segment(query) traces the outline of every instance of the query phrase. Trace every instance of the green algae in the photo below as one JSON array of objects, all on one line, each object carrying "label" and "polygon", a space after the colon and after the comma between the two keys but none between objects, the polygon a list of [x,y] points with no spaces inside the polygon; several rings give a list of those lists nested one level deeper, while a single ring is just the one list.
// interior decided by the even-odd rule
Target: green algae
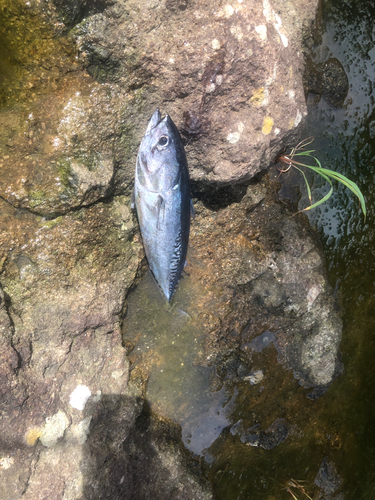
[{"label": "green algae", "polygon": [[29,200],[29,204],[31,208],[35,208],[40,206],[41,205],[45,204],[45,203],[48,199],[48,195],[46,191],[40,190],[33,190],[35,191],[30,191],[28,194]]},{"label": "green algae", "polygon": [[62,223],[63,219],[62,215],[52,220],[44,220],[40,221],[40,225],[45,228],[51,229],[57,226]]},{"label": "green algae", "polygon": [[71,195],[74,191],[71,181],[72,170],[71,167],[71,162],[66,156],[62,156],[57,162],[57,167],[59,174],[59,178],[62,185],[66,194]]},{"label": "green algae", "polygon": [[56,77],[67,64],[72,65],[75,50],[71,40],[64,37],[57,37],[51,25],[37,13],[30,4],[16,0],[0,0],[0,66],[2,70],[0,74],[0,107],[9,106],[17,102],[32,100],[45,88],[55,84]]}]

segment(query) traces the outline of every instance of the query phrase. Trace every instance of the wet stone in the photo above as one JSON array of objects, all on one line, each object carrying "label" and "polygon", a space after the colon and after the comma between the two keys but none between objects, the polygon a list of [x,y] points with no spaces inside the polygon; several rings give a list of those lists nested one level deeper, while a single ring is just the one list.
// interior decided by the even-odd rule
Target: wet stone
[{"label": "wet stone", "polygon": [[287,439],[288,435],[288,427],[284,419],[278,419],[265,431],[261,431],[260,423],[244,432],[240,438],[242,443],[262,448],[266,450],[271,450],[282,443]]},{"label": "wet stone", "polygon": [[305,67],[304,78],[305,93],[307,97],[309,105],[317,104],[322,96],[333,108],[342,108],[349,89],[349,80],[344,68],[339,60],[335,58],[330,58],[325,63],[320,65],[313,63],[311,59],[307,59]]},{"label": "wet stone", "polygon": [[317,475],[315,478],[314,483],[322,490],[324,494],[323,498],[332,498],[332,496],[342,483],[342,479],[337,472],[336,468],[333,462],[329,462],[327,457],[325,457],[320,467]]},{"label": "wet stone", "polygon": [[267,331],[260,335],[254,338],[250,343],[250,348],[257,352],[261,352],[262,350],[270,345],[274,342],[275,338],[275,333],[267,330]]},{"label": "wet stone", "polygon": [[251,385],[255,385],[259,383],[263,380],[264,376],[263,371],[261,370],[257,370],[250,372],[250,374],[245,377],[244,376],[244,380],[249,382]]}]

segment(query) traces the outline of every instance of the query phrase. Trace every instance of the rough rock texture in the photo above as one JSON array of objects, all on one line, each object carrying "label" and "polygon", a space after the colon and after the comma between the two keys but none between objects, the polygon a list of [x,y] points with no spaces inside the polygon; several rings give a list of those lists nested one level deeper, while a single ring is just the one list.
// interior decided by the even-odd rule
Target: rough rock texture
[{"label": "rough rock texture", "polygon": [[341,108],[343,105],[349,90],[349,81],[345,71],[339,60],[335,58],[330,58],[323,64],[319,65],[315,64],[308,57],[304,73],[304,79],[305,93],[309,100],[313,100],[316,104],[322,96],[332,107]]},{"label": "rough rock texture", "polygon": [[[337,355],[342,326],[324,270],[324,261],[314,235],[310,228],[296,219],[291,219],[289,211],[275,202],[264,184],[255,183],[248,186],[246,194],[240,203],[230,205],[227,209],[211,212],[200,203],[196,208],[197,217],[192,229],[191,253],[193,272],[198,273],[198,278],[208,289],[199,300],[200,320],[202,328],[208,333],[204,358],[217,364],[222,377],[237,378],[237,372],[251,351],[251,341],[267,330],[274,333],[279,361],[294,372],[295,376],[305,388],[314,387],[313,398],[320,394],[340,371]],[[209,303],[212,293],[224,296],[219,310],[210,311]]]},{"label": "rough rock texture", "polygon": [[[290,213],[271,201],[265,185],[255,183],[247,189],[220,191],[216,186],[245,181],[266,166],[281,148],[296,141],[305,110],[302,82],[302,56],[299,52],[303,26],[312,21],[317,1],[274,4],[266,0],[202,3],[195,0],[102,1],[10,2],[3,0],[1,8],[4,74],[1,80],[0,167],[0,382],[0,496],[3,500],[57,498],[210,499],[213,495],[198,466],[181,445],[179,429],[149,413],[143,388],[129,382],[129,365],[120,335],[128,292],[139,277],[144,256],[134,218],[129,209],[136,151],[149,117],[157,106],[171,115],[185,135],[195,194],[200,198],[191,241],[194,279],[213,288],[199,299],[198,321],[207,335],[200,363],[217,367],[217,384],[242,378],[252,358],[245,345],[266,329],[273,329],[281,363],[293,370],[302,385],[323,390],[338,372],[337,351],[341,328],[324,274],[322,259],[308,229],[290,217]],[[262,440],[268,448],[284,440],[288,428],[266,426]],[[220,307],[211,312],[209,297],[219,289]],[[205,206],[203,201],[219,199],[221,208]],[[233,198],[239,203],[222,208]]]},{"label": "rough rock texture", "polygon": [[335,493],[342,484],[342,479],[337,472],[336,468],[333,462],[329,462],[327,457],[325,457],[320,467],[317,475],[314,482],[320,489],[318,496],[318,500],[330,500],[334,496],[334,500],[339,500],[344,499],[344,495],[342,494],[335,496],[334,495]]},{"label": "rough rock texture", "polygon": [[[317,1],[272,4],[268,0],[227,4],[217,1],[206,3],[195,1],[131,2],[56,2],[56,10],[49,4],[33,2],[27,7],[5,10],[4,21],[11,35],[15,18],[17,32],[32,45],[34,30],[41,40],[35,59],[28,62],[26,73],[16,76],[21,80],[14,91],[12,67],[3,93],[7,102],[12,98],[22,102],[22,121],[10,111],[3,112],[2,120],[8,124],[1,132],[2,174],[0,181],[0,196],[17,207],[23,207],[49,218],[128,189],[133,180],[133,168],[136,150],[150,116],[158,105],[170,114],[185,134],[191,174],[193,180],[225,184],[249,179],[272,160],[285,144],[295,144],[306,109],[302,80],[303,57],[300,51],[303,30],[314,18]],[[75,24],[68,42],[65,38],[54,39],[53,35],[67,28],[60,22],[62,13],[69,26]],[[54,20],[53,31],[44,21],[38,24],[36,13],[40,11]],[[25,46],[18,42],[16,60],[31,57]],[[13,177],[14,164],[23,165],[23,178]],[[81,76],[79,61],[96,81]],[[43,63],[46,69],[40,70],[41,58],[49,60]]]},{"label": "rough rock texture", "polygon": [[[152,279],[146,276],[129,299],[123,331],[131,365],[131,380],[148,380],[147,393],[152,410],[181,424],[184,443],[190,450],[205,457],[208,463],[206,472],[214,486],[214,494],[221,498],[231,498],[229,485],[232,476],[245,469],[252,470],[251,481],[257,484],[260,470],[268,464],[272,493],[278,491],[274,483],[274,474],[286,465],[289,455],[294,456],[289,472],[282,472],[281,476],[294,473],[298,462],[302,469],[313,462],[315,472],[320,467],[321,455],[315,447],[334,447],[333,430],[316,422],[326,402],[323,396],[330,384],[343,371],[338,354],[343,323],[325,273],[323,256],[316,235],[302,214],[297,215],[287,205],[277,201],[271,191],[279,189],[265,175],[261,180],[252,180],[242,198],[224,208],[213,208],[207,199],[195,203],[196,217],[192,224],[188,265],[176,293],[172,308],[165,308]],[[252,492],[248,478],[240,482],[237,491]],[[226,493],[221,497],[222,477],[227,478]],[[265,493],[254,496],[259,499],[268,498]],[[258,454],[254,447],[265,451],[265,455]],[[311,438],[315,452],[313,456],[310,448]],[[298,459],[300,455],[305,457],[303,463]]]},{"label": "rough rock texture", "polygon": [[[223,3],[214,1],[206,3],[191,1],[143,2],[141,7],[138,2],[117,3],[105,12],[92,16],[75,28],[80,53],[86,57],[89,73],[101,81],[114,81],[123,87],[140,88],[146,92],[148,115],[152,110],[152,104],[168,103],[168,111],[184,130],[188,139],[201,138],[194,145],[189,159],[192,179],[222,183],[235,182],[250,178],[270,161],[279,150],[280,141],[293,143],[298,135],[298,127],[306,110],[301,75],[303,60],[300,48],[303,27],[315,17],[316,2],[275,4],[268,1]],[[146,121],[143,116],[141,124],[144,129]],[[116,38],[110,36],[115,30]]]},{"label": "rough rock texture", "polygon": [[[121,345],[120,323],[125,296],[135,277],[141,257],[139,243],[133,239],[134,227],[129,209],[129,198],[117,198],[111,205],[99,204],[47,222],[28,213],[13,209],[3,201],[1,207],[1,227],[8,227],[8,232],[2,232],[2,251],[15,243],[14,253],[7,253],[2,278],[7,294],[1,292],[1,377],[2,385],[1,408],[1,498],[81,498],[103,498],[161,498],[175,498],[191,484],[184,498],[210,498],[209,489],[190,472],[183,454],[178,449],[178,436],[166,443],[162,433],[156,431],[137,443],[153,451],[154,458],[147,459],[145,464],[132,463],[136,446],[124,452],[123,446],[130,434],[138,429],[136,420],[142,413],[144,402],[141,391],[128,384],[128,363]],[[161,493],[159,497],[151,488],[138,495],[139,487],[147,477]]]}]

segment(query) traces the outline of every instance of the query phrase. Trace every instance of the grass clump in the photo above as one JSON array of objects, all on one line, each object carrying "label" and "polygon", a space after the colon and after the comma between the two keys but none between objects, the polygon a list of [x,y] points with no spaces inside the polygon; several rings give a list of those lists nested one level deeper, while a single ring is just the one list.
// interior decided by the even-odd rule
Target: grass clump
[{"label": "grass clump", "polygon": [[[353,192],[359,200],[362,211],[366,221],[366,209],[365,200],[363,195],[356,183],[355,183],[340,173],[322,167],[320,161],[313,154],[315,150],[305,150],[304,148],[313,142],[313,138],[310,137],[305,139],[292,149],[289,154],[282,154],[277,158],[277,162],[281,164],[281,168],[277,167],[280,172],[284,173],[288,171],[293,167],[299,171],[305,180],[307,191],[310,202],[310,206],[303,209],[297,213],[309,210],[317,207],[329,199],[333,192],[333,188],[332,179],[338,181]],[[312,204],[311,190],[305,174],[301,167],[307,168],[320,176],[330,184],[330,190],[323,198]],[[303,163],[299,160],[302,157],[309,159],[314,164]]]}]

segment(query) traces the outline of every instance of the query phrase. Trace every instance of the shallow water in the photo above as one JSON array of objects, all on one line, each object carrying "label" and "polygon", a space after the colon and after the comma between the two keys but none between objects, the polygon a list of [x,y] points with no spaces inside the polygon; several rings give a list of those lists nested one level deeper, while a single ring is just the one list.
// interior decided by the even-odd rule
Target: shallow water
[{"label": "shallow water", "polygon": [[164,296],[157,286],[149,270],[128,299],[128,310],[124,324],[124,344],[132,344],[133,349],[130,356],[136,375],[138,365],[143,373],[147,365],[147,399],[152,410],[158,414],[170,419],[181,426],[183,443],[195,456],[205,456],[208,449],[231,422],[230,415],[236,396],[236,390],[232,393],[223,388],[212,392],[211,384],[214,368],[209,366],[204,366],[196,361],[202,353],[204,339],[197,320],[200,310],[200,304],[194,298],[207,294],[207,290],[196,281],[191,280],[186,273],[181,280],[171,305],[167,303]]},{"label": "shallow water", "polygon": [[[311,401],[305,397],[308,392],[300,386],[290,371],[286,371],[277,361],[278,353],[274,343],[276,333],[267,329],[248,343],[241,346],[243,350],[252,350],[251,367],[232,383],[214,384],[216,367],[202,362],[203,338],[199,321],[200,315],[207,302],[200,300],[210,292],[196,277],[196,261],[193,245],[188,254],[191,271],[183,276],[171,305],[167,304],[149,272],[128,297],[128,309],[124,324],[124,342],[128,349],[133,380],[147,376],[147,399],[153,412],[180,424],[183,444],[200,461],[213,485],[216,497],[222,499],[248,499],[288,498],[288,481],[295,476],[308,482],[310,492],[320,464],[326,454],[338,448],[339,438],[334,424],[324,421],[325,400]],[[210,306],[214,312],[222,299],[220,288],[213,289]]]},{"label": "shallow water", "polygon": [[149,371],[147,387],[147,398],[152,410],[178,423],[182,429],[182,439],[186,447],[195,454],[201,455],[204,449],[208,448],[228,423],[224,412],[220,412],[227,399],[223,390],[213,394],[210,389],[210,378],[213,368],[194,366],[195,359],[203,341],[201,332],[197,331],[196,316],[198,312],[192,300],[194,292],[187,276],[181,280],[172,305],[169,306],[149,271],[129,298],[127,315],[124,327],[125,341],[136,342],[132,356],[136,363],[147,364]]}]

